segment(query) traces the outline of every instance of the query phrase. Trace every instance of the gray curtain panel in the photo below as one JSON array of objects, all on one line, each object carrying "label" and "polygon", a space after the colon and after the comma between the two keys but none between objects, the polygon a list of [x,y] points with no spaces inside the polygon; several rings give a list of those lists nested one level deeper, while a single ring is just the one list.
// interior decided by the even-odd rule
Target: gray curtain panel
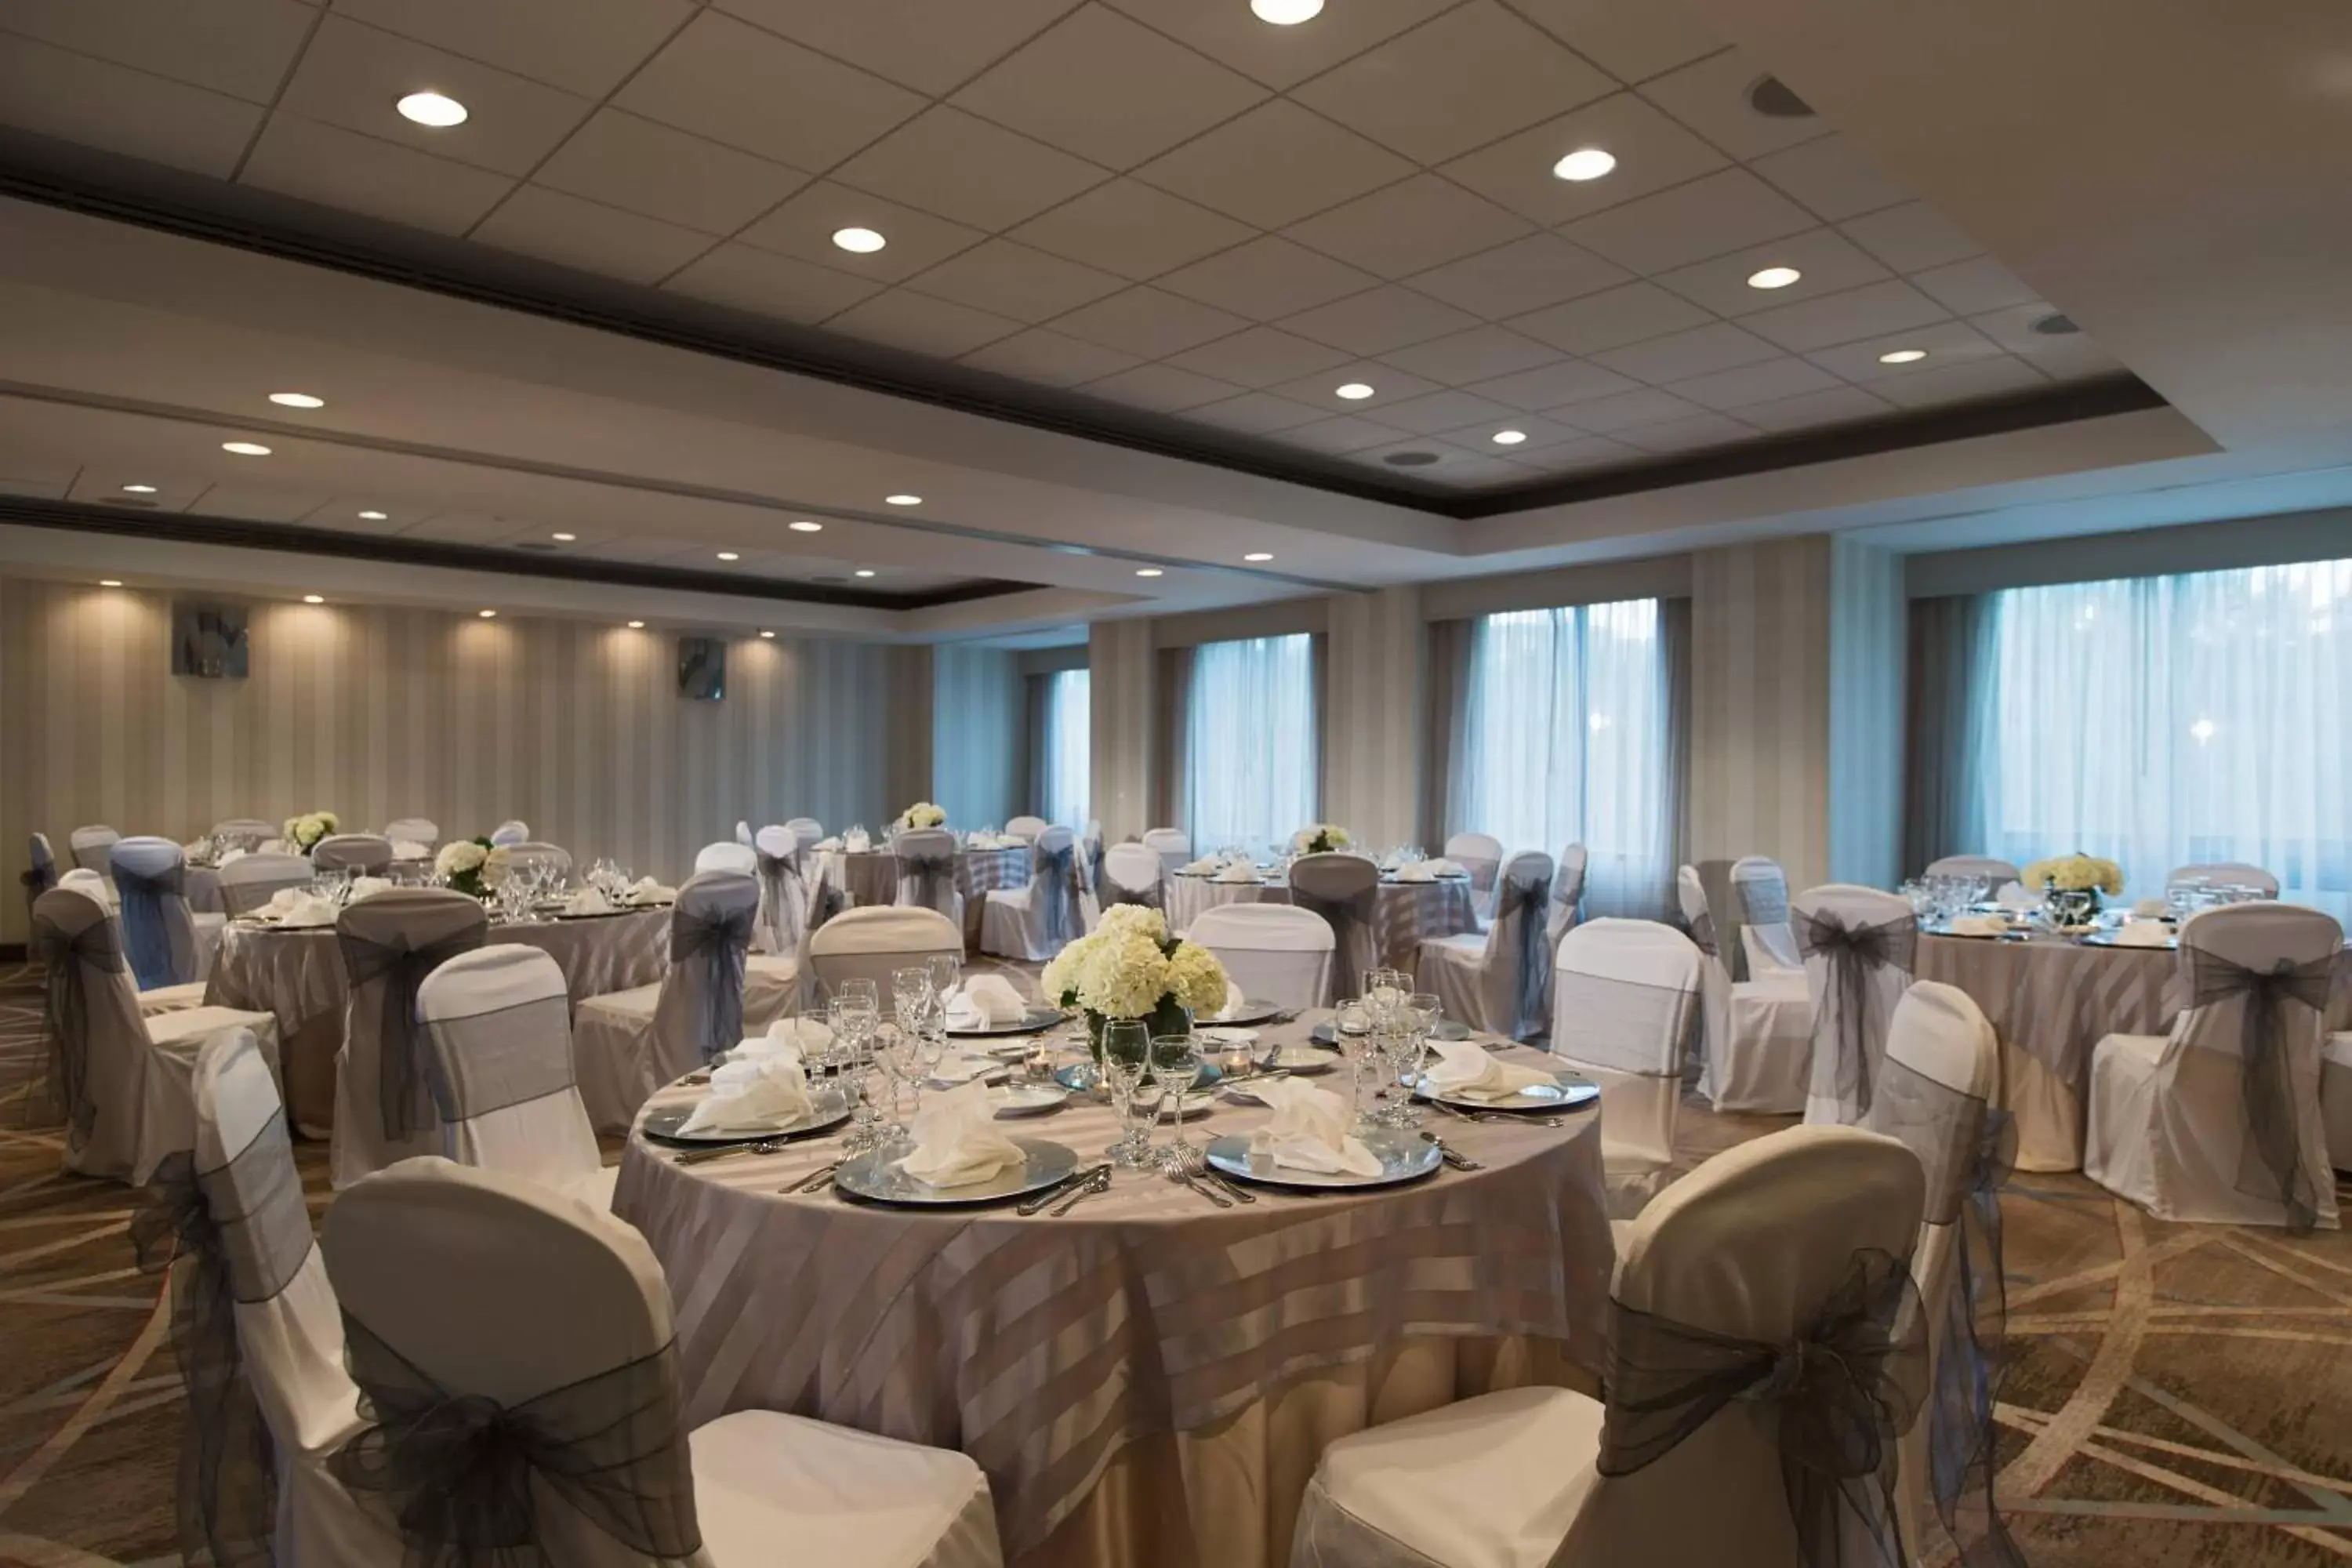
[{"label": "gray curtain panel", "polygon": [[1454,829],[1455,815],[1465,794],[1464,772],[1466,759],[1471,655],[1475,634],[1475,621],[1462,619],[1431,622],[1427,628],[1429,670],[1421,840],[1432,854],[1438,852]]},{"label": "gray curtain panel", "polygon": [[1986,719],[1979,698],[1990,677],[1995,617],[1990,595],[1915,599],[1909,605],[1909,673],[1905,828],[1903,870],[1914,875],[1940,856],[1984,849],[1985,836],[1977,787],[1983,759]]},{"label": "gray curtain panel", "polygon": [[1186,647],[1159,649],[1155,674],[1157,743],[1160,765],[1149,826],[1174,826],[1191,834],[1192,811],[1189,778],[1189,723],[1195,649]]}]

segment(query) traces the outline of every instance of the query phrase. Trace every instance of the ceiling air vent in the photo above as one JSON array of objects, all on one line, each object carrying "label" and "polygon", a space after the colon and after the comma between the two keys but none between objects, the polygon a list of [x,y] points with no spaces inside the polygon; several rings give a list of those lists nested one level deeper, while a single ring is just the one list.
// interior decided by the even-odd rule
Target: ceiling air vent
[{"label": "ceiling air vent", "polygon": [[1440,461],[1439,454],[1428,451],[1414,450],[1391,453],[1385,456],[1382,460],[1388,465],[1402,468],[1415,468],[1433,465]]},{"label": "ceiling air vent", "polygon": [[2080,332],[2081,329],[2071,318],[2062,313],[2053,312],[2037,319],[2031,323],[2031,330],[2037,334],[2053,336],[2074,335]]},{"label": "ceiling air vent", "polygon": [[1772,119],[1802,119],[1813,117],[1816,110],[1776,77],[1766,75],[1748,88],[1748,99],[1752,108],[1759,114]]}]

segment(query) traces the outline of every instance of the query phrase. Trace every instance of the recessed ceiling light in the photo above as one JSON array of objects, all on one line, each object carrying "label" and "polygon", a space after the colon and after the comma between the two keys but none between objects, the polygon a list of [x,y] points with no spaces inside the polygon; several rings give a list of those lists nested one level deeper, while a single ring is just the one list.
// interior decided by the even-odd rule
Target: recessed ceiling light
[{"label": "recessed ceiling light", "polygon": [[890,495],[885,498],[887,504],[902,507],[910,507],[921,504],[923,498],[917,495],[902,493]]},{"label": "recessed ceiling light", "polygon": [[222,450],[235,455],[258,457],[271,455],[271,448],[266,446],[247,441],[229,441],[222,444]]},{"label": "recessed ceiling light", "polygon": [[842,250],[858,254],[869,254],[883,249],[887,242],[885,237],[876,230],[860,226],[847,226],[835,231],[832,237],[832,242]]},{"label": "recessed ceiling light", "polygon": [[121,490],[127,493],[146,495],[156,493],[156,486],[142,483],[130,483],[121,487]]},{"label": "recessed ceiling light", "polygon": [[875,569],[856,569],[854,574],[860,578],[874,578],[877,574]]},{"label": "recessed ceiling light", "polygon": [[312,605],[322,605],[324,601],[323,596],[316,594],[310,594],[302,596],[302,603]]},{"label": "recessed ceiling light", "polygon": [[1916,363],[1927,357],[1927,351],[1916,348],[1905,348],[1888,352],[1878,356],[1879,363],[1886,364],[1901,364]]},{"label": "recessed ceiling light", "polygon": [[1273,553],[1268,552],[1253,552],[1245,554],[1243,559],[1249,563],[1262,563],[1270,561],[1274,559]]},{"label": "recessed ceiling light", "polygon": [[110,588],[119,588],[122,586],[122,580],[111,579],[104,579],[100,581],[100,585]]},{"label": "recessed ceiling light", "polygon": [[388,514],[381,510],[366,510],[356,513],[359,520],[373,521],[388,521]]},{"label": "recessed ceiling light", "polygon": [[1324,0],[1250,0],[1250,8],[1258,18],[1272,25],[1286,26],[1298,25],[1312,19],[1324,9]]},{"label": "recessed ceiling light", "polygon": [[551,534],[551,538],[555,541],[564,542],[569,542],[576,541],[577,535],[572,532],[564,531],[557,531]]},{"label": "recessed ceiling light", "polygon": [[646,623],[640,619],[633,619],[626,623],[628,629],[643,629]]},{"label": "recessed ceiling light", "polygon": [[808,520],[797,520],[789,523],[788,527],[793,531],[811,533],[822,531],[824,525],[818,521]]},{"label": "recessed ceiling light", "polygon": [[1528,438],[1524,431],[1507,428],[1495,433],[1491,437],[1492,443],[1507,446],[1514,446],[1524,442]]},{"label": "recessed ceiling light", "polygon": [[324,406],[324,400],[312,395],[302,393],[282,392],[268,395],[268,401],[279,405],[302,409],[317,409]]},{"label": "recessed ceiling light", "polygon": [[1157,578],[1164,574],[1161,569],[1153,567],[1137,568],[1136,575],[1142,578]]},{"label": "recessed ceiling light", "polygon": [[496,618],[499,614],[498,610],[486,608],[478,612],[478,617],[484,619]]},{"label": "recessed ceiling light", "polygon": [[1370,398],[1375,395],[1375,389],[1370,384],[1358,382],[1351,382],[1339,386],[1335,390],[1338,396],[1349,400],[1360,400]]},{"label": "recessed ceiling light", "polygon": [[717,552],[717,559],[725,562],[734,562],[740,560],[740,553],[732,551],[721,551]]},{"label": "recessed ceiling light", "polygon": [[1784,266],[1775,266],[1761,269],[1750,275],[1747,280],[1748,286],[1761,289],[1775,289],[1787,287],[1800,280],[1802,275],[1799,269]]},{"label": "recessed ceiling light", "polygon": [[1552,169],[1553,175],[1564,181],[1580,183],[1596,179],[1612,173],[1618,161],[1610,152],[1597,148],[1582,148],[1572,152],[1557,161]]},{"label": "recessed ceiling light", "polygon": [[761,639],[772,640],[776,635],[773,630],[761,630],[758,635]]},{"label": "recessed ceiling light", "polygon": [[396,109],[404,118],[428,128],[446,129],[463,123],[468,117],[468,111],[462,103],[443,94],[428,90],[407,94],[397,100]]}]

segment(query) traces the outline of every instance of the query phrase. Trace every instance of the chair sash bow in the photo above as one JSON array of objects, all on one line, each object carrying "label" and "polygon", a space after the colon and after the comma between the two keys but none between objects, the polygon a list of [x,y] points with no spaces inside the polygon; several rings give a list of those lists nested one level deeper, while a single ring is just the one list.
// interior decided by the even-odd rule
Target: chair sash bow
[{"label": "chair sash bow", "polygon": [[700,1035],[694,1044],[700,1058],[706,1065],[739,1044],[742,1035],[741,1009],[746,954],[758,912],[754,906],[695,914],[681,908],[673,913],[669,953],[673,983],[681,980],[698,991],[695,1014]]},{"label": "chair sash bow", "polygon": [[143,990],[181,982],[173,953],[166,900],[184,900],[185,865],[175,863],[149,875],[130,870],[117,862],[113,869],[128,960],[138,986]]},{"label": "chair sash bow", "polygon": [[381,983],[377,1040],[379,1110],[383,1137],[394,1143],[405,1141],[427,1126],[431,1115],[415,994],[424,980],[443,962],[483,945],[487,929],[476,922],[442,936],[395,931],[383,942],[344,929],[337,932],[350,991],[355,995],[370,982]]},{"label": "chair sash bow", "polygon": [[913,857],[901,853],[898,858],[901,881],[898,898],[899,904],[932,909],[943,913],[951,911],[955,866],[951,855]]},{"label": "chair sash bow", "polygon": [[76,1142],[89,1137],[96,1123],[96,1105],[87,1081],[91,1012],[89,970],[117,975],[126,968],[117,922],[102,918],[70,932],[53,921],[36,916],[31,930],[27,956],[42,967],[45,978],[44,1032],[47,1043],[46,1080],[28,1096],[28,1110],[37,1106],[63,1122]]},{"label": "chair sash bow", "polygon": [[2282,955],[2264,970],[2239,964],[2203,947],[2189,946],[2191,1005],[2200,1008],[2242,996],[2240,1074],[2242,1102],[2249,1133],[2238,1184],[2240,1190],[2282,1203],[2289,1231],[2307,1234],[2315,1225],[2317,1207],[2315,1185],[2304,1167],[2300,1135],[2301,1108],[2293,1076],[2286,1005],[2291,1002],[2318,1014],[2326,1005],[2333,973],[2332,956],[2300,963]]},{"label": "chair sash bow", "polygon": [[1080,892],[1075,847],[1066,845],[1057,849],[1036,848],[1033,876],[1038,885],[1032,896],[1038,900],[1042,936],[1047,948],[1056,952],[1077,935],[1077,910]]},{"label": "chair sash bow", "polygon": [[1916,921],[1908,914],[1879,923],[1848,923],[1831,910],[1805,911],[1798,930],[1804,953],[1823,957],[1828,972],[1826,991],[1838,1001],[1835,1081],[1837,1099],[1855,1117],[1870,1109],[1876,1064],[1869,1045],[1867,1011],[1871,981],[1877,971],[1891,966],[1907,973],[1913,966],[1916,938]]},{"label": "chair sash bow", "polygon": [[1379,890],[1376,882],[1348,897],[1333,898],[1301,889],[1294,880],[1290,889],[1291,902],[1322,916],[1331,925],[1335,939],[1335,981],[1344,993],[1352,978],[1379,966],[1379,948],[1372,931]]},{"label": "chair sash bow", "polygon": [[1516,1015],[1511,1030],[1514,1037],[1524,1038],[1543,1028],[1545,994],[1550,962],[1550,951],[1545,917],[1550,896],[1551,878],[1546,877],[1522,882],[1507,879],[1498,896],[1497,922],[1514,922],[1511,958],[1516,977],[1514,990]]}]

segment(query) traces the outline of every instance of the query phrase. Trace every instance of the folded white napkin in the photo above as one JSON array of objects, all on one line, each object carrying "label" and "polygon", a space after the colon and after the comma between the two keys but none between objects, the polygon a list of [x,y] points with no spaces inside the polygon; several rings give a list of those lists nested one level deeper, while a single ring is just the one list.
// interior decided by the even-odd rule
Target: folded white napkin
[{"label": "folded white napkin", "polygon": [[430,847],[412,840],[396,839],[392,842],[393,856],[395,860],[424,860],[432,858],[434,852]]},{"label": "folded white napkin", "polygon": [[1187,874],[1204,876],[1213,875],[1223,868],[1223,862],[1217,857],[1206,856],[1189,862],[1180,868]]},{"label": "folded white napkin", "polygon": [[610,912],[612,909],[611,901],[603,889],[593,887],[587,887],[576,890],[566,898],[563,908],[565,913],[574,915],[599,915]]},{"label": "folded white napkin", "polygon": [[1027,1005],[1007,980],[997,974],[984,973],[970,976],[950,993],[948,1010],[949,1026],[954,1029],[975,1029],[1017,1023],[1026,1016]]},{"label": "folded white napkin", "polygon": [[233,847],[222,852],[215,863],[216,867],[225,867],[234,861],[241,858],[249,852],[241,847]]},{"label": "folded white napkin", "polygon": [[394,885],[390,879],[366,875],[353,877],[349,886],[347,902],[355,903],[391,890]]},{"label": "folded white napkin", "polygon": [[1008,841],[999,836],[982,833],[975,833],[969,836],[965,847],[971,849],[985,850],[995,850],[1008,847]]},{"label": "folded white napkin", "polygon": [[1553,1075],[1538,1068],[1497,1058],[1473,1040],[1431,1042],[1440,1060],[1425,1071],[1431,1089],[1459,1098],[1486,1100],[1507,1099],[1528,1089],[1557,1082]]},{"label": "folded white napkin", "polygon": [[2003,882],[1994,896],[1994,900],[2005,910],[2030,910],[2040,901],[2035,895],[2024,889],[2021,882],[2013,879]]},{"label": "folded white napkin", "polygon": [[1435,877],[1463,877],[1468,875],[1466,868],[1458,861],[1448,858],[1439,857],[1423,862]]},{"label": "folded white napkin", "polygon": [[719,1129],[756,1129],[782,1127],[808,1115],[811,1106],[805,1073],[796,1053],[788,1058],[780,1056],[765,1060],[730,1060],[712,1068],[711,1087],[678,1131],[683,1134]]},{"label": "folded white napkin", "polygon": [[259,852],[276,854],[297,854],[303,853],[283,838],[274,838],[266,841],[259,846]]},{"label": "folded white napkin", "polygon": [[340,908],[333,899],[304,889],[289,888],[280,889],[273,896],[268,908],[277,918],[278,925],[289,927],[313,927],[333,924]]},{"label": "folded white napkin", "polygon": [[1381,1163],[1360,1140],[1349,1133],[1348,1107],[1339,1095],[1295,1078],[1257,1084],[1255,1097],[1274,1110],[1272,1119],[1251,1135],[1251,1155],[1268,1155],[1276,1165],[1320,1173],[1349,1173],[1367,1176],[1380,1174]]},{"label": "folded white napkin", "polygon": [[676,889],[658,882],[656,879],[649,875],[639,879],[627,889],[625,895],[626,901],[635,904],[669,901],[676,899]]},{"label": "folded white napkin", "polygon": [[191,841],[182,846],[184,859],[191,862],[196,861],[204,852],[205,847],[201,841]]},{"label": "folded white napkin", "polygon": [[843,843],[840,836],[832,836],[820,840],[815,847],[820,852],[837,853],[843,849]]},{"label": "folded white napkin", "polygon": [[2126,921],[2115,933],[2115,941],[2121,945],[2158,947],[2168,946],[2174,939],[2171,929],[2159,921],[2134,919]]},{"label": "folded white napkin", "polygon": [[2006,916],[1998,913],[1970,914],[1956,916],[1949,921],[1948,929],[1952,934],[1972,936],[2000,936],[2012,928]]},{"label": "folded white napkin", "polygon": [[1395,879],[1401,882],[1416,883],[1434,882],[1437,874],[1432,869],[1431,863],[1423,861],[1405,864],[1396,868],[1393,873]]},{"label": "folded white napkin", "polygon": [[2171,912],[2169,904],[2165,899],[2151,897],[2138,900],[2133,907],[2132,914],[2139,918],[2155,920],[2163,918]]},{"label": "folded white napkin", "polygon": [[915,1150],[896,1163],[908,1175],[932,1187],[950,1187],[979,1183],[1025,1159],[1024,1152],[995,1126],[988,1085],[977,1080],[930,1097],[913,1120],[909,1131]]},{"label": "folded white napkin", "polygon": [[822,1056],[833,1045],[833,1032],[822,1019],[811,1017],[777,1018],[762,1035],[747,1037],[740,1042],[733,1054],[737,1059],[768,1060],[789,1057],[796,1061]]},{"label": "folded white napkin", "polygon": [[1221,883],[1242,884],[1254,884],[1261,880],[1256,868],[1251,861],[1237,861],[1226,866],[1215,874],[1214,879]]},{"label": "folded white napkin", "polygon": [[870,835],[860,833],[852,833],[845,837],[844,846],[850,853],[866,853],[870,851],[872,843]]}]

